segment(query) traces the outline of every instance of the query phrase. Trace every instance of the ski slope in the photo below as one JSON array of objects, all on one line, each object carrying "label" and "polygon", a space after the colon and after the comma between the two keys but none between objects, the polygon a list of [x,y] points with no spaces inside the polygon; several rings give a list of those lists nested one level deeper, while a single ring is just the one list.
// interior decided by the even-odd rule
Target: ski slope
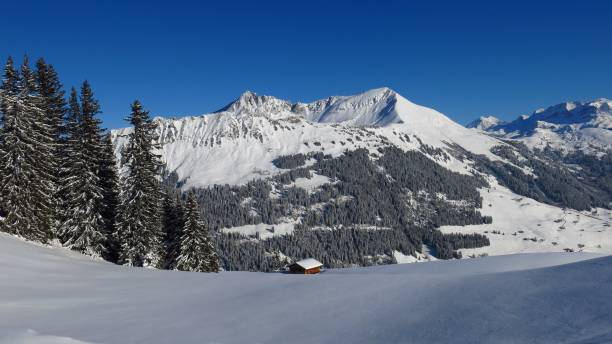
[{"label": "ski slope", "polygon": [[61,249],[31,244],[4,234],[0,236],[0,344],[81,343],[404,343],[599,343],[612,341],[612,258],[583,253],[548,253],[503,256],[466,260],[335,270],[312,276],[239,272],[209,274],[162,271],[117,266]]}]

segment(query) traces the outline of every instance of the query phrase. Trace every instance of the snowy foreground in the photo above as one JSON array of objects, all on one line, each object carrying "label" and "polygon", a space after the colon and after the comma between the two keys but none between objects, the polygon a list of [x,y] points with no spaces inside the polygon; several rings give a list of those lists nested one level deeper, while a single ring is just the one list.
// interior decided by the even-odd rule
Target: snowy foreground
[{"label": "snowy foreground", "polygon": [[41,343],[545,343],[604,343],[612,340],[612,258],[584,253],[548,253],[501,256],[466,260],[326,271],[314,276],[237,272],[213,274],[188,273],[119,267],[63,250],[37,246],[0,233],[0,344]]}]

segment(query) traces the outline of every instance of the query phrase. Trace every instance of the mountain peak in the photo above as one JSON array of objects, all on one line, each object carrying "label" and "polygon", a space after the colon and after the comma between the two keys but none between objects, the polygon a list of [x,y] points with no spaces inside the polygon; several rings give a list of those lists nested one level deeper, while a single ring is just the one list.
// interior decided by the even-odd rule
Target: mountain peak
[{"label": "mountain peak", "polygon": [[478,117],[480,118],[471,122],[466,125],[467,128],[473,128],[483,130],[487,130],[491,128],[504,122],[496,117],[491,115],[485,115],[480,117]]},{"label": "mountain peak", "polygon": [[605,111],[608,112],[612,111],[612,100],[605,98],[598,98],[589,104],[595,107],[601,111]]},{"label": "mountain peak", "polygon": [[252,91],[248,90],[246,90],[239,96],[237,100],[242,101],[249,101],[258,97],[256,93]]},{"label": "mountain peak", "polygon": [[384,126],[388,124],[402,122],[395,111],[395,106],[399,95],[394,91],[386,87],[382,87],[366,91],[355,95],[347,96],[333,96],[307,104],[296,103],[297,110],[306,119],[313,122],[328,123],[345,123],[357,126]]},{"label": "mountain peak", "polygon": [[381,96],[392,96],[397,95],[397,92],[388,87],[380,87],[382,88],[377,88],[366,91],[362,93],[362,95]]},{"label": "mountain peak", "polygon": [[248,90],[244,92],[235,100],[215,113],[226,112],[231,112],[235,114],[253,114],[262,115],[290,111],[291,107],[291,103],[271,96],[262,95],[258,95],[254,92]]}]

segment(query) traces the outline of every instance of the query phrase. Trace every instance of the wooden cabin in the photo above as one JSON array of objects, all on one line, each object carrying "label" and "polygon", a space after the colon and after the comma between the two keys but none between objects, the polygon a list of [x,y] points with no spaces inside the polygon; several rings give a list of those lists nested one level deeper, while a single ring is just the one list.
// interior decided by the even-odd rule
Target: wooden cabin
[{"label": "wooden cabin", "polygon": [[321,268],[323,264],[315,259],[311,258],[307,258],[296,262],[288,266],[289,271],[290,273],[307,274],[316,274],[321,272]]}]

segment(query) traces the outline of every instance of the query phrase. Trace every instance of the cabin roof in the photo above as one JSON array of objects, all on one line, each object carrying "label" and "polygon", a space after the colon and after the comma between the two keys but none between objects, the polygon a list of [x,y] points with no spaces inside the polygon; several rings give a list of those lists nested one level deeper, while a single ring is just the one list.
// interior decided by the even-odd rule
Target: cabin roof
[{"label": "cabin roof", "polygon": [[294,263],[294,264],[298,265],[304,269],[310,269],[323,266],[323,264],[317,260],[313,258],[307,258],[302,260],[301,260]]}]

